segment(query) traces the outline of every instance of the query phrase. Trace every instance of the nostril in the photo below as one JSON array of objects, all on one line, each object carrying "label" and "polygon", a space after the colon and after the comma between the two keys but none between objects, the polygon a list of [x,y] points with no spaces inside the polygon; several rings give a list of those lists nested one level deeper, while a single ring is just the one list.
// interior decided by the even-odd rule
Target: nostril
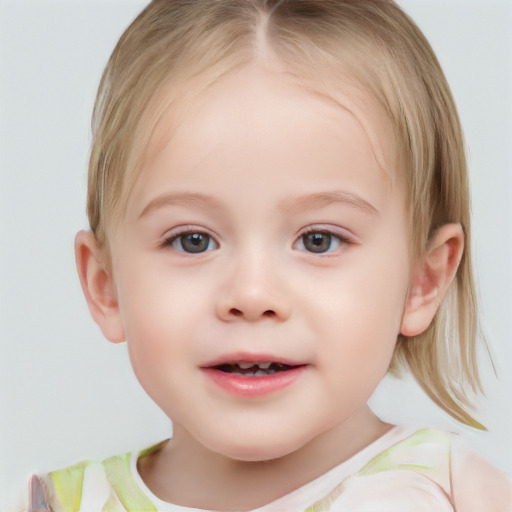
[{"label": "nostril", "polygon": [[[234,317],[241,317],[245,316],[244,312],[239,309],[235,308],[231,308],[229,311],[229,314]],[[271,310],[265,310],[262,314],[263,317],[272,318],[276,316],[276,315],[275,311]]]}]

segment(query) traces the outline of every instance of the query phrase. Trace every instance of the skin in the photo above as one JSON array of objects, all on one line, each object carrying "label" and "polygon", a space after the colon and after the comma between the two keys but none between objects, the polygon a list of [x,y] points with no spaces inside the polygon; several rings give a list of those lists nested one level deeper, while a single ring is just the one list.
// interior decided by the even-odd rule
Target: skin
[{"label": "skin", "polygon": [[[165,114],[154,135],[158,139],[127,202],[125,216],[110,239],[110,261],[89,232],[78,233],[76,244],[78,269],[91,312],[109,341],[127,339],[133,368],[144,389],[173,421],[174,437],[158,453],[139,461],[139,471],[150,489],[163,500],[200,509],[246,510],[263,505],[308,482],[353,455],[391,428],[374,416],[365,404],[389,367],[398,334],[416,335],[428,327],[456,270],[464,246],[461,228],[454,223],[440,228],[422,262],[411,262],[405,191],[395,175],[394,146],[383,114],[372,100],[346,87],[340,92],[341,105],[305,90],[288,74],[253,65],[228,76],[209,89],[201,101],[189,108],[178,128],[170,111]],[[267,396],[247,398],[225,393],[203,371],[213,361],[227,361],[241,352],[244,360],[261,357],[303,364],[305,369],[293,384]],[[201,234],[207,242],[205,252],[187,253],[183,232]],[[328,249],[312,252],[306,233],[314,233]]]}]

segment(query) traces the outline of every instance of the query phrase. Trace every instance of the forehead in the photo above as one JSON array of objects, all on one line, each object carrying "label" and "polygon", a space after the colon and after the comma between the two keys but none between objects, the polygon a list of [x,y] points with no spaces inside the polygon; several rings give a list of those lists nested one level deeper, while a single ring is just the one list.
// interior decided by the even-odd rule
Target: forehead
[{"label": "forehead", "polygon": [[396,179],[397,150],[393,127],[381,104],[355,80],[346,75],[344,79],[322,80],[301,76],[277,66],[267,69],[255,64],[250,64],[213,80],[201,76],[177,86],[170,84],[165,86],[155,98],[147,116],[146,127],[141,123],[144,131],[152,133],[145,152],[143,168],[148,168],[164,149],[186,129],[197,140],[203,135],[208,138],[222,127],[238,125],[237,137],[253,145],[258,145],[258,129],[262,134],[275,127],[279,117],[273,114],[281,113],[283,136],[289,131],[290,122],[299,123],[307,130],[312,117],[319,117],[343,138],[342,132],[345,128],[339,119],[350,117],[364,134],[377,163],[393,185]]},{"label": "forehead", "polygon": [[159,115],[139,178],[133,191],[136,203],[143,206],[162,188],[175,187],[222,195],[226,182],[241,184],[262,198],[271,198],[273,189],[279,190],[278,184],[286,183],[299,193],[306,193],[313,187],[320,193],[339,185],[340,176],[356,195],[361,189],[371,190],[377,202],[384,203],[382,197],[395,187],[396,179],[393,136],[386,117],[377,102],[353,83],[348,82],[334,91],[329,91],[300,80],[294,74],[248,66],[229,74],[207,87],[190,88],[184,100],[172,86],[162,97]]}]

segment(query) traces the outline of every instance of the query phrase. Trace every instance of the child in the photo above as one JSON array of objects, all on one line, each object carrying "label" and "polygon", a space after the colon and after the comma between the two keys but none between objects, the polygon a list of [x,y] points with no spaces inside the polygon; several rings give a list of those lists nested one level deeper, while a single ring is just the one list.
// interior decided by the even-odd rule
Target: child
[{"label": "child", "polygon": [[31,510],[78,511],[220,510],[393,512],[410,511],[511,511],[512,491],[510,479],[442,431],[388,425],[372,414],[366,402],[386,372],[408,368],[434,402],[464,424],[482,428],[468,411],[467,388],[477,391],[475,303],[470,254],[469,197],[462,137],[453,101],[434,54],[418,29],[391,0],[154,0],[120,39],[105,72],[96,103],[94,139],[90,163],[88,207],[91,230],[76,237],[77,271],[92,315],[109,341],[127,341],[133,368],[144,389],[173,421],[173,438],[146,450],[110,458],[102,463],[87,462],[31,480]]}]

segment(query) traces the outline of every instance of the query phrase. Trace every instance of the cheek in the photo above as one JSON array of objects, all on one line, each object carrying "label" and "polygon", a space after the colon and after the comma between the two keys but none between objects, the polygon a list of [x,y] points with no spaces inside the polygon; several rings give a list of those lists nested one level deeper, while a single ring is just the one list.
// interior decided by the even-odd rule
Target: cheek
[{"label": "cheek", "polygon": [[174,410],[179,402],[180,390],[190,376],[186,374],[185,370],[193,365],[196,359],[188,341],[194,336],[192,328],[195,324],[189,319],[188,311],[184,306],[184,302],[176,296],[166,297],[159,295],[153,287],[152,300],[133,299],[128,302],[123,312],[126,326],[127,343],[130,360],[135,376],[145,391],[161,408],[167,412],[169,407]]},{"label": "cheek", "polygon": [[[118,292],[120,313],[126,335],[132,365],[137,376],[142,383],[166,372],[169,366],[178,361],[193,357],[189,340],[194,339],[200,317],[204,317],[206,308],[205,293],[201,293],[199,282],[174,275],[169,269],[159,267],[153,263],[152,267],[141,261],[141,265],[125,264],[118,269],[118,282],[123,283]],[[140,266],[144,268],[144,272],[136,271]]]},{"label": "cheek", "polygon": [[160,331],[166,337],[174,330],[178,332],[190,323],[190,319],[200,315],[205,306],[206,298],[210,292],[205,276],[197,272],[181,271],[171,267],[166,260],[165,255],[154,257],[139,257],[133,261],[127,261],[120,265],[116,279],[121,285],[118,289],[120,311],[127,333],[127,337],[138,338],[147,335],[154,339]]},{"label": "cheek", "polygon": [[[408,260],[399,254],[379,257],[355,254],[351,261],[347,261],[335,276],[328,276],[322,284],[317,281],[317,286],[324,288],[317,294],[325,298],[318,303],[315,316],[324,317],[324,324],[329,317],[329,323],[338,327],[340,334],[351,338],[366,337],[369,343],[388,338],[391,333],[398,334],[399,327],[409,284],[408,273]],[[389,265],[389,258],[394,258],[395,264]],[[376,336],[369,336],[372,332]]]},{"label": "cheek", "polygon": [[370,388],[379,381],[386,372],[393,354],[400,326],[408,285],[409,262],[406,249],[394,251],[392,244],[388,253],[371,251],[355,255],[339,272],[336,278],[321,284],[317,282],[317,286],[323,286],[324,290],[318,293],[326,298],[312,307],[311,319],[317,318],[322,320],[317,325],[324,333],[325,340],[329,340],[329,347],[323,358],[323,364],[332,365],[332,361],[336,361],[337,371],[332,373],[335,379],[343,379],[354,382],[368,381]]}]

